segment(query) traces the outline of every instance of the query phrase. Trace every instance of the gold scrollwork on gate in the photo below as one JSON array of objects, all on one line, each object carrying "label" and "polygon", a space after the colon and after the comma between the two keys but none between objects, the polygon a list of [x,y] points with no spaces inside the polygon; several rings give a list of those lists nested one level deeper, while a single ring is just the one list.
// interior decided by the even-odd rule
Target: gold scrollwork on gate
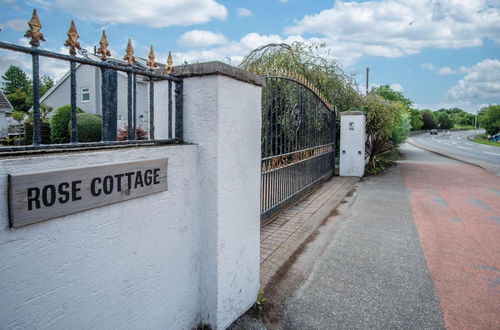
[{"label": "gold scrollwork on gate", "polygon": [[283,155],[279,155],[271,158],[266,159],[262,161],[261,168],[262,172],[265,172],[281,168],[317,156],[330,152],[334,149],[332,145],[326,145],[328,146],[323,146],[312,149],[303,150]]}]

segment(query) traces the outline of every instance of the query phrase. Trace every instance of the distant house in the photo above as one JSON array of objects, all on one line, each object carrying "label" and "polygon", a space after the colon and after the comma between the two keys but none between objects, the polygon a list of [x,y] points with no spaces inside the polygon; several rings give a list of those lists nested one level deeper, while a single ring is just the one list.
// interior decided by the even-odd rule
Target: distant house
[{"label": "distant house", "polygon": [[[101,68],[89,65],[77,64],[76,74],[77,86],[77,106],[86,112],[96,114],[102,114],[101,81]],[[55,109],[63,105],[70,104],[70,72],[68,71],[58,82],[41,97],[40,102]],[[141,76],[137,76],[136,81],[137,99],[137,126],[147,127],[148,112],[149,106],[149,83]],[[117,71],[117,104],[118,112],[117,116],[119,128],[127,123],[127,76],[125,72]],[[89,54],[88,57],[93,60],[100,61],[99,57]],[[108,61],[123,63],[123,61],[112,59],[108,59]],[[136,64],[146,67],[141,62]],[[137,61],[142,61],[138,58]]]},{"label": "distant house", "polygon": [[0,137],[6,137],[8,136],[8,132],[9,126],[13,124],[13,120],[11,114],[13,110],[13,108],[7,98],[1,90],[0,93]]}]

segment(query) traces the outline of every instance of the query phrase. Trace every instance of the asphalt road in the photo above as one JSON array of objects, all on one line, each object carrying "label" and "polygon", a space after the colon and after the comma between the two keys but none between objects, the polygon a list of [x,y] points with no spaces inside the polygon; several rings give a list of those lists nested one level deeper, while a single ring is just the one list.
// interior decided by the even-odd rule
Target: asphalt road
[{"label": "asphalt road", "polygon": [[500,175],[500,147],[485,145],[469,141],[466,137],[473,135],[475,131],[450,131],[449,133],[439,132],[438,135],[432,135],[428,133],[419,134],[411,137],[409,141],[410,142],[436,152],[455,158],[479,165],[483,167],[497,175]]},{"label": "asphalt road", "polygon": [[286,278],[274,289],[284,297],[275,309],[279,310],[270,327],[254,319],[244,318],[235,329],[392,329],[500,329],[500,178],[483,169],[405,144],[401,148],[403,156],[398,166],[390,168],[387,173],[368,178],[361,182],[353,196],[338,208],[339,214],[331,216],[315,238],[289,270],[289,277],[302,272],[310,262],[315,264],[296,287]]}]

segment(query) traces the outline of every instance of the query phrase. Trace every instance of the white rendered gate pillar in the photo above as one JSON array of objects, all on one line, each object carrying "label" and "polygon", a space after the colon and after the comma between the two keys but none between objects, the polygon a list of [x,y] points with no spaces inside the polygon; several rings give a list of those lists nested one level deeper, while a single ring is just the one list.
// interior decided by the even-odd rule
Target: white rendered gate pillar
[{"label": "white rendered gate pillar", "polygon": [[199,144],[200,189],[202,198],[200,214],[202,247],[200,252],[201,268],[201,321],[215,329],[224,329],[253,305],[256,300],[259,289],[260,245],[260,177],[261,135],[261,90],[264,82],[262,78],[220,62],[211,62],[175,67],[175,75],[183,78],[184,130],[184,142]]},{"label": "white rendered gate pillar", "polygon": [[365,129],[365,117],[364,112],[356,111],[341,112],[340,148],[339,153],[340,157],[339,172],[339,176],[348,176],[361,177],[364,175],[365,163],[365,142],[366,138]]}]

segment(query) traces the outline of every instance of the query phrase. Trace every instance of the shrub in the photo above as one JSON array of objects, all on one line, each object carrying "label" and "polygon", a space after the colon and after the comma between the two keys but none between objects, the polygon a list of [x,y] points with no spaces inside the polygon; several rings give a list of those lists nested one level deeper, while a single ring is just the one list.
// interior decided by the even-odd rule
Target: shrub
[{"label": "shrub", "polygon": [[[95,114],[85,113],[78,113],[77,118],[78,142],[97,142],[101,141],[102,124],[102,120],[101,116]],[[71,131],[71,123],[68,123],[67,129],[69,136]]]},{"label": "shrub", "polygon": [[11,114],[12,118],[18,122],[19,125],[24,118],[26,114],[25,112],[19,111],[13,111]]},{"label": "shrub", "polygon": [[[50,125],[51,131],[50,135],[52,143],[69,143],[70,139],[70,135],[68,130],[68,126],[70,122],[71,109],[71,105],[63,105],[55,110],[53,115],[50,120]],[[77,114],[84,111],[77,107]]]},{"label": "shrub", "polygon": [[479,124],[485,129],[488,134],[493,135],[500,131],[500,104],[495,105],[490,105],[484,108],[479,111]]}]

